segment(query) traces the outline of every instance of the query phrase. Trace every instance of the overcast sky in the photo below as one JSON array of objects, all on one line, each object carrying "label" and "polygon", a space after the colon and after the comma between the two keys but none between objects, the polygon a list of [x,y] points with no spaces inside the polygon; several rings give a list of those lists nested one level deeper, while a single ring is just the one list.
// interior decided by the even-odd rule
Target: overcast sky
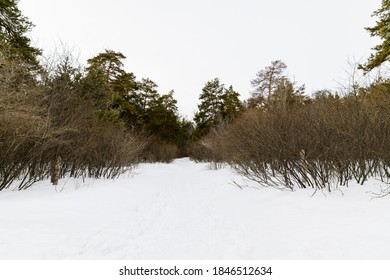
[{"label": "overcast sky", "polygon": [[35,44],[49,53],[62,42],[75,51],[81,63],[106,49],[110,49],[121,52],[126,56],[125,65],[126,70],[135,74],[138,78],[147,77],[159,84],[159,93],[166,93],[174,88],[180,112],[190,118],[197,109],[198,98],[202,88],[207,81],[217,77],[227,86],[232,85],[241,95],[242,99],[249,97],[250,83],[258,71],[269,65],[271,61],[279,59],[287,63],[289,76],[300,84],[306,84],[308,95],[317,90],[326,88],[333,89],[346,79],[347,62],[366,58],[371,53],[371,48],[378,42],[375,38],[371,38],[364,28],[375,24],[375,19],[371,18],[371,13],[382,5],[380,0],[159,0],[27,0],[20,0],[19,6],[22,11],[36,26],[31,34]]}]

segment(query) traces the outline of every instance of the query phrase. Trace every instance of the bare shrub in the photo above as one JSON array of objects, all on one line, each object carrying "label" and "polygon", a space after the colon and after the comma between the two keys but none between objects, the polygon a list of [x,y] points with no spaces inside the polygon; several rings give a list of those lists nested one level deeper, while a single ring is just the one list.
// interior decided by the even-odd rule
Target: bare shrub
[{"label": "bare shrub", "polygon": [[80,95],[72,73],[73,69],[62,63],[53,75],[42,75],[40,80],[36,80],[17,63],[3,59],[0,64],[0,190],[14,186],[19,190],[29,188],[35,181],[51,178],[53,184],[58,184],[58,179],[68,174],[75,177],[113,178],[128,168],[139,162],[145,144],[141,137],[126,130],[123,124],[102,119],[99,115],[93,101],[87,97]]},{"label": "bare shrub", "polygon": [[143,152],[143,157],[144,161],[149,162],[160,162],[169,163],[171,162],[179,156],[180,152],[179,148],[174,144],[164,142],[156,137],[152,137],[147,140],[145,148]]},{"label": "bare shrub", "polygon": [[21,67],[17,62],[10,61],[0,54],[0,156],[0,190],[9,187],[16,180],[20,180],[19,189],[30,185],[40,178],[44,168],[43,164],[38,164],[35,155],[36,148],[45,142],[42,136],[44,131],[45,121],[40,103],[43,93],[41,89],[32,78],[30,74]]},{"label": "bare shrub", "polygon": [[139,162],[140,155],[145,145],[140,136],[125,129],[125,125],[116,119],[112,120],[101,109],[96,107],[96,103],[92,95],[87,97],[79,88],[75,78],[81,74],[68,62],[72,60],[65,57],[54,70],[54,74],[48,73],[45,85],[46,98],[43,102],[48,120],[47,130],[50,134],[50,144],[44,152],[45,160],[50,163],[57,162],[61,159],[61,177],[68,173],[74,177],[112,178],[117,176],[128,168]]},{"label": "bare shrub", "polygon": [[336,189],[341,185],[347,185],[352,180],[362,184],[375,175],[384,178],[389,178],[389,158],[390,152],[388,144],[390,133],[390,111],[389,86],[385,82],[369,88],[362,88],[358,95],[352,95],[341,98],[330,97],[315,99],[311,103],[301,107],[289,110],[249,110],[234,123],[225,129],[209,135],[198,143],[197,152],[200,158],[217,162],[228,162],[237,172],[262,185],[289,189],[310,187],[316,190],[323,189],[330,191]]},{"label": "bare shrub", "polygon": [[144,144],[138,136],[130,134],[123,128],[110,125],[106,125],[90,120],[89,126],[84,125],[79,128],[78,135],[70,145],[61,149],[57,156],[61,157],[62,165],[62,176],[68,173],[73,177],[113,178],[114,178],[126,170],[139,162],[140,155],[144,148]]}]

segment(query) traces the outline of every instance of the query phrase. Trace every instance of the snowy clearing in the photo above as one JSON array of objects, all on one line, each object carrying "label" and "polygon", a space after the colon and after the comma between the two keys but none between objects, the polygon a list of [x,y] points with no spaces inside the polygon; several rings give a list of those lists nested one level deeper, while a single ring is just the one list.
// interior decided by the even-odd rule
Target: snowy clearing
[{"label": "snowy clearing", "polygon": [[372,192],[378,191],[382,183],[373,180],[363,187],[352,183],[348,189],[331,193],[318,193],[312,198],[313,190],[299,190],[295,192],[281,191],[270,188],[239,188],[233,184],[232,180],[243,181],[227,167],[219,170],[211,170],[208,164],[195,163],[187,159],[179,159],[170,164],[142,164],[136,169],[115,180],[86,180],[62,179],[56,191],[48,182],[39,182],[28,190],[19,192],[8,190],[0,192],[0,259],[300,259],[390,259],[390,244],[387,239],[390,234],[390,198],[373,199]]}]

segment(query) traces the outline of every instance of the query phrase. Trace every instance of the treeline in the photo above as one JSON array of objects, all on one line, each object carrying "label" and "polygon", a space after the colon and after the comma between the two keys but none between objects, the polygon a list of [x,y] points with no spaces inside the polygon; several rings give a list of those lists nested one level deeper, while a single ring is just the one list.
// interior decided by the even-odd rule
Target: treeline
[{"label": "treeline", "polygon": [[[245,177],[262,185],[288,189],[307,188],[330,191],[353,180],[363,185],[370,177],[376,177],[389,184],[390,169],[390,79],[386,78],[386,71],[373,82],[367,85],[352,84],[350,90],[342,95],[325,90],[317,92],[311,97],[305,96],[305,87],[292,82],[285,74],[286,65],[278,60],[257,73],[256,78],[252,80],[253,91],[250,99],[246,100],[234,118],[224,122],[224,113],[223,106],[219,106],[217,111],[212,110],[207,125],[196,126],[204,132],[202,137],[193,145],[192,157],[197,160],[210,161],[216,164],[228,164]],[[365,75],[374,69],[389,62],[390,58],[390,35],[389,24],[390,0],[382,0],[382,6],[372,14],[377,18],[375,26],[366,28],[370,35],[380,38],[381,42],[372,49],[374,52],[363,65],[359,65],[354,71],[362,70]],[[204,99],[199,108],[200,113],[203,108]],[[199,114],[195,118],[196,122],[203,114]],[[389,188],[382,195],[390,194]],[[215,89],[214,96],[219,96]]]},{"label": "treeline", "polygon": [[[137,79],[134,73],[126,71],[123,63],[125,56],[120,52],[107,50],[89,59],[86,65],[78,66],[69,54],[42,63],[41,50],[34,48],[26,34],[32,27],[32,23],[20,13],[16,0],[0,1],[0,191],[7,188],[26,189],[37,181],[50,178],[55,185],[62,176],[105,178],[113,178],[140,162],[169,162],[178,157],[189,156],[196,160],[230,165],[240,174],[265,186],[293,189],[297,187],[332,190],[353,180],[363,184],[367,179],[373,176],[388,180],[390,171],[390,80],[381,77],[367,86],[353,85],[352,90],[342,95],[328,91],[319,91],[309,98],[304,87],[286,77],[286,64],[279,60],[273,61],[271,65],[258,72],[252,82],[253,89],[251,98],[241,102],[238,92],[231,86],[226,86],[217,78],[208,81],[200,92],[198,110],[192,122],[180,116],[172,91],[164,94],[158,92],[156,83],[147,78]],[[365,72],[388,60],[389,48],[377,48],[381,57],[371,56],[367,65],[360,66]],[[384,0],[383,10],[378,10],[377,15],[385,14],[390,5]],[[377,28],[368,29],[374,36],[384,24],[379,21]],[[382,33],[388,35],[387,28]]]},{"label": "treeline", "polygon": [[165,94],[158,93],[156,84],[150,79],[137,79],[133,73],[125,71],[123,63],[125,56],[119,52],[107,50],[88,60],[86,66],[79,66],[73,61],[71,54],[58,56],[54,59],[44,61],[41,56],[41,50],[31,46],[30,39],[25,35],[34,25],[20,11],[15,0],[0,1],[0,190],[12,187],[20,190],[27,188],[37,181],[50,178],[53,184],[57,184],[59,179],[64,176],[80,177],[111,178],[140,162],[149,161],[161,161],[168,162],[176,158],[187,154],[187,148],[193,129],[192,123],[180,117],[172,91]]},{"label": "treeline", "polygon": [[[138,133],[130,133],[116,115],[114,111],[100,100],[93,97],[93,93],[99,94],[93,85],[89,85],[87,76],[77,78],[78,72],[68,66],[66,60],[62,62],[50,73],[40,69],[39,74],[34,75],[24,67],[24,63],[9,59],[2,53],[0,59],[0,149],[1,153],[0,164],[0,190],[12,186],[13,182],[18,182],[17,189],[24,189],[30,186],[33,182],[51,177],[53,183],[57,184],[59,177],[68,174],[75,177],[116,177],[122,169],[126,168],[139,161],[139,156],[145,145]],[[91,95],[84,94],[88,89]]]},{"label": "treeline", "polygon": [[13,182],[19,181],[19,189],[26,188],[36,181],[51,177],[53,184],[57,184],[59,178],[67,174],[74,177],[115,177],[125,169],[139,162],[171,161],[188,153],[187,149],[193,130],[193,124],[179,116],[173,91],[162,95],[158,93],[156,84],[150,79],[137,80],[134,74],[125,71],[122,61],[125,57],[122,53],[108,50],[88,60],[86,67],[76,67],[70,56],[61,56],[45,64],[34,63],[14,57],[10,49],[2,48],[0,54],[0,149],[2,153],[0,161],[0,190],[11,186]]},{"label": "treeline", "polygon": [[271,65],[260,71],[252,82],[254,88],[253,95],[246,103],[246,109],[230,124],[220,123],[198,142],[193,155],[195,159],[229,164],[240,174],[264,186],[273,186],[277,188],[308,188],[332,190],[341,185],[347,185],[352,179],[362,184],[371,176],[387,181],[390,173],[390,80],[381,78],[366,87],[355,85],[352,91],[342,96],[328,91],[319,91],[310,98],[304,95],[304,87],[292,83],[284,74],[287,65],[280,61],[274,61]]}]

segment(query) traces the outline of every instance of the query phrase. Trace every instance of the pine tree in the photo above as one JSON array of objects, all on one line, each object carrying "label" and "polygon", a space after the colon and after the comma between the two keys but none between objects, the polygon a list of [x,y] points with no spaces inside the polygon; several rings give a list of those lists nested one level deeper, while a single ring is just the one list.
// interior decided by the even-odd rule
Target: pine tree
[{"label": "pine tree", "polygon": [[26,33],[32,29],[33,25],[28,19],[27,17],[23,16],[17,5],[18,4],[18,0],[0,0],[0,50],[4,53],[8,55],[11,60],[17,60],[25,62],[30,65],[36,67],[39,65],[37,57],[41,54],[41,50],[31,46],[31,40],[27,37]]},{"label": "pine tree", "polygon": [[86,74],[81,83],[85,85],[82,91],[85,94],[92,94],[99,105],[98,115],[103,117],[104,120],[123,122],[129,130],[139,132],[150,137],[149,150],[147,153],[146,158],[151,154],[153,158],[159,158],[159,149],[163,149],[164,145],[172,145],[183,149],[188,137],[186,130],[182,128],[182,123],[178,115],[177,108],[177,102],[173,97],[173,91],[167,94],[161,95],[158,93],[157,84],[150,79],[144,77],[141,81],[137,81],[133,73],[129,73],[124,70],[123,60],[125,57],[122,53],[109,50],[104,50],[106,51],[88,60],[88,66],[86,69]]},{"label": "pine tree", "polygon": [[271,61],[271,65],[260,71],[256,74],[256,78],[251,81],[252,86],[254,89],[252,93],[252,98],[248,101],[251,107],[265,108],[269,108],[271,105],[271,98],[274,92],[277,88],[280,81],[286,78],[284,72],[287,67],[285,63],[279,60]]},{"label": "pine tree", "polygon": [[132,127],[138,120],[138,112],[135,104],[131,104],[131,95],[137,90],[139,86],[133,73],[129,73],[124,70],[124,65],[122,61],[126,58],[121,52],[117,52],[110,50],[107,50],[88,60],[88,66],[86,69],[87,73],[83,81],[83,94],[89,94],[95,99],[101,112],[105,118],[118,121],[123,120],[128,127]]},{"label": "pine tree", "polygon": [[180,127],[179,120],[177,113],[177,101],[173,97],[173,90],[169,93],[164,95],[158,96],[158,98],[148,105],[145,116],[145,131],[149,134],[159,137],[159,139],[167,143],[178,144],[176,138],[178,135]]},{"label": "pine tree", "polygon": [[117,52],[110,50],[105,50],[105,52],[100,53],[96,56],[92,58],[87,60],[88,65],[87,69],[86,69],[88,73],[93,74],[98,74],[102,76],[109,83],[113,84],[117,83],[118,77],[122,76],[126,73],[123,68],[124,66],[122,60],[126,58],[121,52]]},{"label": "pine tree", "polygon": [[158,100],[159,99],[159,95],[157,89],[157,84],[150,79],[146,78],[143,78],[140,83],[139,82],[137,93],[136,91],[138,105],[140,109],[143,114],[151,107],[153,107]]},{"label": "pine tree", "polygon": [[212,127],[217,125],[221,122],[223,117],[222,113],[223,103],[224,85],[220,83],[220,79],[216,78],[212,80],[207,82],[203,88],[201,94],[199,98],[201,102],[198,106],[198,111],[195,115],[194,120],[196,124],[197,128],[196,133],[197,137],[201,137],[207,134]]},{"label": "pine tree", "polygon": [[375,51],[375,53],[370,55],[366,64],[364,65],[359,65],[359,68],[367,72],[368,72],[386,62],[390,60],[390,0],[382,0],[382,7],[373,13],[373,15],[379,18],[374,27],[367,27],[366,30],[374,37],[379,37],[383,42],[371,49]]},{"label": "pine tree", "polygon": [[222,110],[222,116],[223,120],[230,123],[231,122],[239,116],[243,109],[243,105],[239,98],[239,93],[234,90],[232,85],[228,89],[224,89],[224,93],[222,96],[223,105]]}]

